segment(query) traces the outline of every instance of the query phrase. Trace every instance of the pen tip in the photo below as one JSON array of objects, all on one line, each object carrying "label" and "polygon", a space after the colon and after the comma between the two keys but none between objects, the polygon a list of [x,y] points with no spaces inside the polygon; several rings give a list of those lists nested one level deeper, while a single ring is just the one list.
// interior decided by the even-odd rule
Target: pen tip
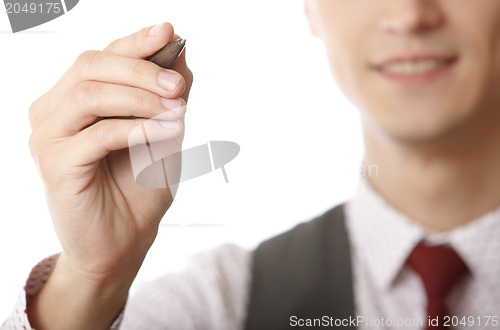
[{"label": "pen tip", "polygon": [[180,42],[181,45],[185,45],[186,41],[185,39],[181,39]]}]

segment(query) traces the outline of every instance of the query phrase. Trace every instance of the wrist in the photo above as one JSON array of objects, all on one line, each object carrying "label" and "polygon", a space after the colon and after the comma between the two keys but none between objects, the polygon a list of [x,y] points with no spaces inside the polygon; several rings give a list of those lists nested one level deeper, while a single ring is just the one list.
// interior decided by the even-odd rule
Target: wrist
[{"label": "wrist", "polygon": [[[60,284],[61,288],[75,288],[88,299],[100,299],[115,295],[123,291],[127,292],[133,280],[133,275],[128,277],[125,271],[119,272],[119,271],[100,274],[86,272],[74,266],[66,257],[64,253],[62,253],[55,267],[53,276],[54,276],[53,282]],[[131,280],[126,280],[131,277]]]},{"label": "wrist", "polygon": [[61,254],[53,271],[46,283],[28,306],[28,315],[32,328],[41,329],[108,329],[123,308],[126,302],[131,281],[119,277],[107,276],[98,277],[90,276],[74,268],[68,263],[63,254]]}]

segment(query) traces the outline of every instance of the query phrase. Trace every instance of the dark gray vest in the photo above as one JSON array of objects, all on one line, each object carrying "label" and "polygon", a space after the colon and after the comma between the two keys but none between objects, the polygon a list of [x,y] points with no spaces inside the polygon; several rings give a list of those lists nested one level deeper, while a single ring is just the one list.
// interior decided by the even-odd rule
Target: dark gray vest
[{"label": "dark gray vest", "polygon": [[[291,230],[264,242],[257,248],[254,255],[250,300],[246,322],[246,330],[277,330],[298,328],[303,329],[308,327],[299,327],[297,323],[301,319],[320,319],[324,322],[326,316],[329,322],[336,319],[347,320],[355,318],[349,243],[345,226],[344,211],[344,204],[340,204],[309,222],[300,224]],[[357,329],[352,325],[332,327],[333,323],[322,323],[322,326],[315,326],[314,329],[326,328]]]}]

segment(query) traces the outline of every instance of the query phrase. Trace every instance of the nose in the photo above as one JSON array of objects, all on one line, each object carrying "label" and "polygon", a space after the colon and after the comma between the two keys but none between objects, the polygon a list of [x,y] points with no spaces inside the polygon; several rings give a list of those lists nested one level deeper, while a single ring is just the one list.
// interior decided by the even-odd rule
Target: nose
[{"label": "nose", "polygon": [[383,11],[378,25],[381,30],[386,33],[399,34],[411,34],[428,32],[439,27],[443,22],[443,15],[439,6],[440,0],[382,0],[383,4]]}]

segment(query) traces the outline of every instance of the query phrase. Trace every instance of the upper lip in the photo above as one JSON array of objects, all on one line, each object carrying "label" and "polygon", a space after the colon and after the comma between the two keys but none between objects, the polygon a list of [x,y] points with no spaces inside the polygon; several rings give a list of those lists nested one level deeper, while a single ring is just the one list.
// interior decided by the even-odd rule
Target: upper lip
[{"label": "upper lip", "polygon": [[385,66],[395,63],[399,62],[403,62],[414,61],[412,62],[427,60],[447,61],[451,62],[457,59],[455,55],[438,54],[428,53],[412,53],[414,54],[395,55],[378,61],[372,62],[370,66],[376,69],[380,69]]}]

